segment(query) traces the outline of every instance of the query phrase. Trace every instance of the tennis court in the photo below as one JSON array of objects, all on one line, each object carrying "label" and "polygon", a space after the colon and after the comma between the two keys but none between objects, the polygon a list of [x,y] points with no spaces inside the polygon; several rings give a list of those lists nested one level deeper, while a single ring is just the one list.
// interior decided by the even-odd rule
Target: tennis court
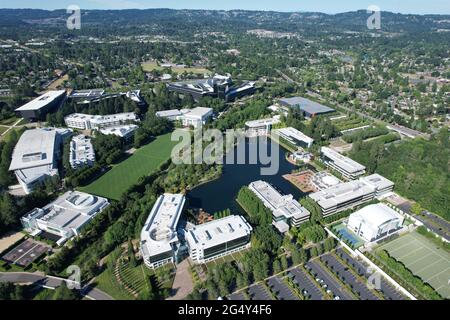
[{"label": "tennis court", "polygon": [[380,249],[388,251],[391,256],[405,264],[408,269],[428,283],[439,293],[446,298],[450,298],[450,253],[444,249],[438,246],[416,232],[413,232],[396,239],[380,247]]}]

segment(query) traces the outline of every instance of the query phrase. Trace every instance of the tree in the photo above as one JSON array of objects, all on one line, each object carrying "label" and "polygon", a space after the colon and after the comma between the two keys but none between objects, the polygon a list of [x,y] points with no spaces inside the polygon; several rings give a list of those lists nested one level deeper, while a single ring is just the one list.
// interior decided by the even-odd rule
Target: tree
[{"label": "tree", "polygon": [[272,268],[273,268],[273,273],[276,274],[280,273],[282,270],[282,269],[281,265],[280,260],[276,259],[277,260],[274,260]]},{"label": "tree", "polygon": [[79,299],[79,294],[74,290],[69,289],[65,281],[63,281],[61,285],[57,288],[55,290],[53,296],[53,300],[75,300]]}]

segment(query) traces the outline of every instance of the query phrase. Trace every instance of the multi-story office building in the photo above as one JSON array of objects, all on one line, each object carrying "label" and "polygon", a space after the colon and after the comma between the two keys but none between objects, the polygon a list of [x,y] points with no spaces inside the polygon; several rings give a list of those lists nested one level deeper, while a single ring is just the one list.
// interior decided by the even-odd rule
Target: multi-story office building
[{"label": "multi-story office building", "polygon": [[20,138],[14,149],[10,165],[9,170],[14,172],[19,183],[27,194],[31,193],[34,189],[46,179],[53,176],[58,175],[58,161],[60,158],[60,148],[63,138],[66,132],[58,130],[45,128],[47,129],[34,129],[25,131]]},{"label": "multi-story office building", "polygon": [[237,216],[233,215],[217,220],[196,226],[190,229],[186,230],[185,235],[190,257],[194,263],[200,264],[207,263],[218,258],[246,249],[251,246],[250,240],[252,228],[242,216]]},{"label": "multi-story office building", "polygon": [[138,116],[134,113],[123,113],[111,115],[92,115],[76,113],[65,117],[65,122],[68,127],[71,128],[83,130],[93,129],[94,130],[99,130],[105,128],[124,125],[127,124],[131,124],[139,121]]},{"label": "multi-story office building", "polygon": [[307,136],[298,130],[294,128],[290,127],[286,128],[285,128],[273,130],[273,133],[277,135],[291,144],[302,148],[310,148],[312,145],[314,141],[313,139]]},{"label": "multi-story office building", "polygon": [[298,201],[294,199],[292,195],[283,195],[268,183],[264,181],[256,181],[249,184],[249,189],[263,202],[266,207],[272,211],[274,226],[282,233],[289,231],[289,226],[295,226],[297,227],[310,219],[310,212],[305,208],[300,205]]},{"label": "multi-story office building", "polygon": [[278,117],[272,117],[274,118],[263,119],[259,120],[249,121],[245,123],[246,128],[246,132],[249,137],[252,137],[268,135],[271,132],[273,125],[279,124],[281,122]]},{"label": "multi-story office building", "polygon": [[365,172],[366,167],[349,158],[342,155],[328,147],[321,147],[321,158],[324,164],[342,174],[346,178],[352,180],[362,176]]},{"label": "multi-story office building", "polygon": [[106,208],[109,204],[107,199],[85,193],[74,191],[69,191],[53,202],[42,208],[36,208],[21,218],[22,224],[25,230],[29,232],[34,236],[38,235],[42,232],[46,232],[60,237],[56,244],[61,245],[69,239],[79,235],[84,226],[88,224],[95,216]]},{"label": "multi-story office building", "polygon": [[190,126],[197,128],[207,123],[207,122],[213,115],[213,108],[208,108],[198,107],[193,109],[171,110],[161,111],[156,113],[156,117],[165,118],[171,121],[181,121],[182,125],[187,127]]},{"label": "multi-story office building", "polygon": [[190,95],[193,99],[197,101],[203,97],[207,96],[217,98],[223,99],[227,101],[231,101],[244,96],[252,94],[256,91],[255,82],[244,82],[242,85],[234,86],[230,76],[215,75],[214,77],[208,79],[192,80],[171,83],[167,85],[170,92],[176,92],[185,96]]},{"label": "multi-story office building", "polygon": [[93,146],[90,139],[83,135],[79,135],[74,137],[73,137],[70,143],[70,153],[69,160],[70,164],[73,169],[82,168],[88,166],[93,166],[95,162],[95,154]]},{"label": "multi-story office building", "polygon": [[131,140],[134,136],[134,132],[138,129],[137,125],[130,124],[132,125],[127,125],[111,127],[100,129],[100,132],[105,135],[114,135],[119,137],[127,141]]},{"label": "multi-story office building", "polygon": [[140,243],[140,249],[145,265],[152,269],[155,269],[167,263],[176,262],[178,251],[180,247],[180,243],[177,232],[178,223],[185,204],[185,196],[181,194],[164,194],[158,198],[149,215],[141,232]]},{"label": "multi-story office building", "polygon": [[349,209],[384,195],[393,190],[394,183],[383,177],[377,174],[371,176],[365,177],[352,181],[338,184],[329,188],[309,195],[321,208],[323,216],[328,216],[344,210]]},{"label": "multi-story office building", "polygon": [[45,116],[50,112],[57,110],[64,100],[66,96],[66,90],[59,90],[57,91],[49,91],[15,110],[15,112],[20,114],[20,116],[30,121],[45,120]]},{"label": "multi-story office building", "polygon": [[402,227],[404,221],[404,217],[386,205],[381,203],[379,204],[369,205],[350,215],[347,225],[348,228],[362,238],[367,242],[371,242],[396,232]]}]

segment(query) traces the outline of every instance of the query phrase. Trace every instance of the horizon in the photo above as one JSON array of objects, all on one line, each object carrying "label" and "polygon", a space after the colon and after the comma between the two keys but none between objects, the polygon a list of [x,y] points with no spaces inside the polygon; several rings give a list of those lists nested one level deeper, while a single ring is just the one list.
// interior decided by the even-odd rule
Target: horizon
[{"label": "horizon", "polygon": [[190,10],[231,11],[237,10],[293,13],[297,12],[308,13],[322,13],[331,15],[335,14],[365,10],[371,5],[376,5],[384,12],[407,14],[428,15],[446,15],[450,14],[450,2],[445,0],[431,0],[425,3],[419,0],[405,1],[399,1],[379,0],[375,1],[347,0],[337,3],[331,0],[324,0],[312,4],[308,1],[298,0],[280,0],[275,2],[271,0],[249,1],[244,3],[236,0],[230,0],[226,3],[207,3],[197,0],[193,0],[188,2],[176,0],[80,0],[76,1],[70,0],[56,1],[42,0],[37,5],[35,0],[21,0],[11,1],[9,0],[1,5],[0,9],[38,9],[50,11],[59,10],[64,10],[70,5],[77,5],[83,10],[124,10],[133,9],[140,10],[157,9]]}]

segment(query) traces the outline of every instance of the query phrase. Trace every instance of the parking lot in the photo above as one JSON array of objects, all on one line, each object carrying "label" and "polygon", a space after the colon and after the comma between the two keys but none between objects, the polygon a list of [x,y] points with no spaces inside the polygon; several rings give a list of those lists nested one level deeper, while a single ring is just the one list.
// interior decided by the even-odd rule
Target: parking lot
[{"label": "parking lot", "polygon": [[362,283],[354,274],[350,272],[348,267],[344,265],[339,261],[331,254],[326,254],[321,257],[321,259],[323,262],[328,264],[328,267],[336,272],[341,280],[346,283],[352,288],[353,292],[359,294],[360,300],[379,300],[379,298],[372,293],[366,285],[366,282]]},{"label": "parking lot", "polygon": [[279,301],[280,300],[299,300],[298,298],[292,291],[283,281],[280,277],[276,276],[271,278],[267,281],[269,286],[270,286],[275,293]]},{"label": "parking lot", "polygon": [[258,284],[250,286],[248,290],[250,297],[251,300],[273,300],[271,295],[262,284]]},{"label": "parking lot", "polygon": [[323,300],[324,298],[322,293],[320,290],[305,273],[304,271],[298,268],[296,268],[291,270],[288,274],[299,287],[303,293],[306,290],[308,296],[310,300]]},{"label": "parking lot", "polygon": [[23,242],[5,254],[2,258],[5,261],[12,264],[15,264],[21,267],[26,267],[35,261],[37,258],[50,249],[48,245],[29,239],[28,239]]},{"label": "parking lot", "polygon": [[[346,291],[339,282],[335,279],[333,275],[330,271],[325,269],[316,261],[311,261],[306,264],[311,270],[319,285],[324,286],[324,290],[329,290],[327,293],[332,294],[333,298],[340,297],[335,299],[344,300],[352,300],[351,294]],[[323,283],[319,283],[319,281],[323,281]]]},{"label": "parking lot", "polygon": [[229,301],[230,300],[241,301],[246,300],[246,299],[243,293],[234,293],[228,296]]},{"label": "parking lot", "polygon": [[[364,264],[363,262],[359,261],[352,257],[346,252],[342,248],[338,248],[336,252],[338,256],[342,259],[360,275],[363,276],[367,279],[371,276],[371,274],[368,269],[368,265]],[[381,277],[380,282],[380,290],[387,300],[405,300],[405,297],[398,291],[383,277]]]}]

